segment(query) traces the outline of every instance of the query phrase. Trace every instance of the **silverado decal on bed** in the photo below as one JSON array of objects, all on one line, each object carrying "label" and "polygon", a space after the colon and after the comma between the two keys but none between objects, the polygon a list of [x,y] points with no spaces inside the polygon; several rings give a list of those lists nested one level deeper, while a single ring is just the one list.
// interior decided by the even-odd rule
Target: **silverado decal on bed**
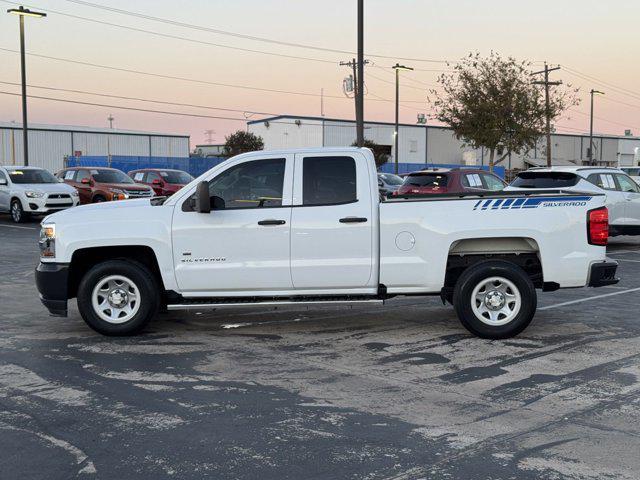
[{"label": "silverado decal on bed", "polygon": [[552,196],[548,197],[524,198],[491,199],[477,201],[472,210],[525,209],[544,207],[570,207],[585,206],[592,198],[592,196],[575,196],[571,197],[561,196]]}]

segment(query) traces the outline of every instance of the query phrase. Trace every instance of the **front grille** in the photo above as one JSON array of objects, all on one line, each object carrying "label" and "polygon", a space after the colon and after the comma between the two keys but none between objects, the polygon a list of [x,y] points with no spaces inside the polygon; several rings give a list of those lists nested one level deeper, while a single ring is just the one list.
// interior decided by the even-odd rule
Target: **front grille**
[{"label": "front grille", "polygon": [[142,190],[144,191],[134,190],[125,190],[125,192],[130,198],[143,197],[150,197],[154,194],[150,191],[148,191]]},{"label": "front grille", "polygon": [[50,199],[69,199],[71,198],[70,195],[66,194],[52,194],[48,195],[49,200]]}]

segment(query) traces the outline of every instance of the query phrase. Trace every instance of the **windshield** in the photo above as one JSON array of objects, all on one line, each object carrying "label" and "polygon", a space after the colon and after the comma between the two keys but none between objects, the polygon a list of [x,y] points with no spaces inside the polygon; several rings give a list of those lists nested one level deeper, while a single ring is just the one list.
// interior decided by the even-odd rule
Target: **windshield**
[{"label": "windshield", "polygon": [[413,174],[408,176],[404,181],[404,185],[408,185],[422,187],[446,187],[448,179],[446,175],[433,173],[434,174]]},{"label": "windshield", "polygon": [[179,171],[174,171],[168,170],[170,171],[160,171],[160,174],[164,180],[166,182],[170,184],[187,184],[194,180],[192,176],[185,172]]},{"label": "windshield", "polygon": [[101,183],[116,183],[131,184],[135,183],[132,179],[119,170],[93,169],[91,171],[94,181]]},{"label": "windshield", "polygon": [[578,178],[574,173],[564,172],[543,172],[530,171],[519,173],[510,186],[522,188],[547,189],[554,189],[574,186],[578,182]]},{"label": "windshield", "polygon": [[46,170],[42,169],[27,169],[21,170],[17,169],[8,171],[11,181],[16,184],[42,184],[59,183],[58,179],[52,174]]},{"label": "windshield", "polygon": [[381,174],[379,175],[387,185],[402,185],[404,180],[400,177],[396,175],[392,174]]}]

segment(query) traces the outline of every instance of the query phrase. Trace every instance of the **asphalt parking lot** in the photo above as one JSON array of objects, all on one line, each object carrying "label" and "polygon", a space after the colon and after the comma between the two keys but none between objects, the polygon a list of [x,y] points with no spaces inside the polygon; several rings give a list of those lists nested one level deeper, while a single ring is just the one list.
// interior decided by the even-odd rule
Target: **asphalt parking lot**
[{"label": "asphalt parking lot", "polygon": [[51,318],[38,300],[32,273],[37,261],[37,222],[13,226],[5,215],[0,218],[0,477],[37,479],[104,478],[150,479],[171,478],[262,479],[309,478],[400,479],[638,479],[640,464],[640,239],[620,238],[612,240],[609,255],[619,261],[622,280],[617,286],[540,294],[538,313],[534,322],[520,337],[506,341],[485,341],[471,336],[459,324],[451,307],[443,307],[438,299],[410,298],[390,301],[385,307],[327,308],[320,310],[184,312],[163,315],[144,336],[117,339],[102,337],[87,328],[72,303],[69,319]]}]

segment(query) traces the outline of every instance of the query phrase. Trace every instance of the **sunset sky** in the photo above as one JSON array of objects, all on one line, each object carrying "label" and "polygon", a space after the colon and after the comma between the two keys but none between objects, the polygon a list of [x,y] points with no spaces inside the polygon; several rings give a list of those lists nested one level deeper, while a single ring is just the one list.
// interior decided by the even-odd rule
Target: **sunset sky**
[{"label": "sunset sky", "polygon": [[[29,99],[29,122],[106,127],[111,113],[117,128],[191,134],[191,145],[204,142],[204,130],[215,130],[214,141],[222,142],[226,134],[245,126],[245,113],[320,115],[320,90],[325,92],[324,107],[327,117],[354,118],[353,101],[342,94],[342,81],[350,70],[337,64],[353,55],[325,50],[351,52],[356,50],[356,0],[215,0],[154,1],[90,0],[95,4],[188,24],[192,28],[97,8],[79,0],[41,0],[23,5],[48,13],[45,19],[26,18],[27,53],[57,58],[27,56],[29,94],[85,102],[237,119],[204,118],[140,112],[38,99]],[[588,132],[589,89],[605,90],[606,96],[597,98],[595,131],[622,135],[627,127],[640,136],[640,60],[640,1],[634,0],[516,0],[365,0],[365,51],[372,64],[366,68],[365,119],[393,122],[394,75],[390,68],[397,60],[417,70],[403,74],[401,121],[415,124],[417,113],[430,113],[425,94],[449,61],[454,61],[474,50],[487,55],[491,50],[534,62],[537,68],[545,61],[564,67],[551,78],[580,87],[582,102],[558,122],[558,132]],[[18,18],[3,12],[19,3],[0,0],[0,92],[20,93]],[[0,121],[21,121],[20,97],[0,94]],[[211,32],[215,30],[316,47],[305,48]],[[135,99],[157,100],[191,106],[144,102]],[[92,95],[78,91],[130,98],[126,99]]]}]

